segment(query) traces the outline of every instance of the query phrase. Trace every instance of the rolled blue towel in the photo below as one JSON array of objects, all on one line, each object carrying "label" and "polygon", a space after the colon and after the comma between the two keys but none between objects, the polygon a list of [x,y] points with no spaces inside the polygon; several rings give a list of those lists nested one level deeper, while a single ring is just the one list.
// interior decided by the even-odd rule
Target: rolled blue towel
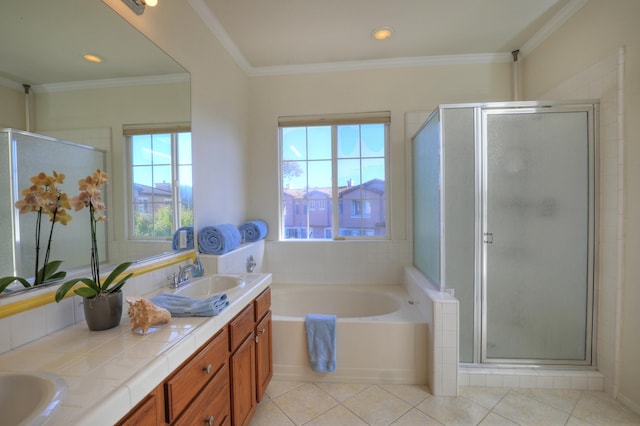
[{"label": "rolled blue towel", "polygon": [[160,307],[167,309],[173,317],[209,316],[216,316],[229,306],[229,302],[225,293],[214,295],[208,298],[200,299],[196,299],[174,294],[162,293],[151,298],[150,301]]},{"label": "rolled blue towel", "polygon": [[305,326],[306,330],[308,351],[311,368],[317,372],[335,372],[336,368],[336,315],[308,314],[305,319]]},{"label": "rolled blue towel", "polygon": [[206,254],[223,254],[237,248],[241,242],[241,235],[237,227],[231,224],[222,224],[224,225],[212,226],[206,226],[200,229],[198,233],[199,252]]},{"label": "rolled blue towel", "polygon": [[[184,226],[186,227],[181,227],[173,234],[172,243],[172,250],[179,250],[194,249],[194,243],[193,226]],[[186,247],[180,249],[179,245],[180,231],[186,231]]]},{"label": "rolled blue towel", "polygon": [[254,220],[243,223],[239,226],[239,230],[241,234],[246,242],[255,242],[265,238],[268,232],[268,226],[266,222],[262,220]]}]

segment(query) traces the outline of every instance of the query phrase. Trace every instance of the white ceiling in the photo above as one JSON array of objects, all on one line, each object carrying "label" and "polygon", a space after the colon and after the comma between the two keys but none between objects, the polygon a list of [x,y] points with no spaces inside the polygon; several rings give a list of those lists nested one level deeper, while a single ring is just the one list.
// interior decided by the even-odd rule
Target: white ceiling
[{"label": "white ceiling", "polygon": [[[245,71],[250,75],[297,72],[345,67],[363,67],[416,64],[438,61],[458,61],[480,57],[486,60],[511,60],[510,51],[532,47],[581,7],[588,0],[243,0],[186,0],[183,7],[191,6]],[[107,6],[99,0],[2,0],[0,6],[0,80],[33,85],[55,84],[91,80],[179,74],[185,71]],[[381,26],[391,26],[396,31],[390,40],[376,41],[371,36],[372,30]],[[106,59],[99,65],[84,62],[81,58],[83,52],[97,53]],[[160,0],[157,7],[162,7],[163,2],[176,0]]]}]

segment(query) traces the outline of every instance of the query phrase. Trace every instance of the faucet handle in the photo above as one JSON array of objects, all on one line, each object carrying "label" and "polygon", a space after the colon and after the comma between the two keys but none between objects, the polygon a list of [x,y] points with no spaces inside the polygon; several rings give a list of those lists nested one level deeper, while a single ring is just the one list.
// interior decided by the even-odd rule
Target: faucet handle
[{"label": "faucet handle", "polygon": [[167,276],[167,280],[170,281],[170,286],[175,287],[178,285],[178,276],[176,273],[172,273],[168,275]]}]

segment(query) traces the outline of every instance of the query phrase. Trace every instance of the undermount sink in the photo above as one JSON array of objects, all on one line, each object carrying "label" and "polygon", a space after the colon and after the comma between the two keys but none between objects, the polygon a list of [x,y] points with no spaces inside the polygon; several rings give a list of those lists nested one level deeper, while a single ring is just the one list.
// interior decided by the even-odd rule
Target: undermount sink
[{"label": "undermount sink", "polygon": [[245,287],[245,282],[241,277],[230,275],[211,275],[200,279],[194,280],[175,291],[174,294],[178,294],[184,296],[194,298],[203,298],[228,291],[233,289]]},{"label": "undermount sink", "polygon": [[61,403],[66,393],[67,386],[63,378],[49,373],[39,372],[0,372],[0,423],[11,425],[26,425],[30,426],[41,425]]}]

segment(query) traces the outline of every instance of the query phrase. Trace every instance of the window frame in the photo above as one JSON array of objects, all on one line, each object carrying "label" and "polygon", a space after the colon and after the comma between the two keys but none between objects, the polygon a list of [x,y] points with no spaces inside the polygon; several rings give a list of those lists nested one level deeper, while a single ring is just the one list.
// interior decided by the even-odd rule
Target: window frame
[{"label": "window frame", "polygon": [[[391,195],[390,190],[391,186],[390,159],[391,146],[390,137],[390,111],[380,111],[380,112],[310,116],[290,116],[278,118],[278,167],[279,241],[317,241],[354,240],[391,240]],[[285,227],[285,212],[287,211],[283,188],[283,129],[294,127],[314,127],[316,126],[331,126],[332,150],[331,157],[332,179],[331,195],[328,199],[328,203],[323,199],[323,204],[329,204],[325,209],[331,212],[331,226],[326,228],[322,232],[323,236],[332,235],[332,238],[287,238],[292,232]],[[343,212],[345,199],[341,198],[338,190],[337,173],[338,156],[336,150],[337,126],[350,125],[365,125],[368,124],[384,124],[384,221],[384,235],[365,235],[370,233],[368,228],[358,228],[358,235],[341,235],[340,216]],[[306,215],[311,202],[319,200],[308,200],[304,205]],[[292,210],[299,209],[299,203],[294,203]],[[362,198],[361,202],[370,202],[370,199]],[[361,155],[357,159],[367,159]],[[360,218],[367,219],[365,214]],[[367,182],[360,182],[361,186]],[[350,210],[352,202],[348,204]],[[301,233],[296,229],[296,234]]]},{"label": "window frame", "polygon": [[[127,214],[127,240],[134,241],[164,242],[172,240],[173,233],[180,227],[181,217],[180,183],[178,179],[180,166],[190,165],[193,169],[193,156],[190,163],[180,162],[178,151],[178,133],[191,133],[190,123],[170,123],[170,124],[148,125],[123,125],[123,134],[126,152],[126,182],[127,187],[125,192],[127,196],[126,204]],[[170,236],[153,237],[135,236],[135,216],[139,205],[134,204],[133,177],[133,136],[170,134],[171,142],[171,201],[160,201],[152,204],[148,198],[143,200],[145,205],[170,204],[172,213],[171,228]]]}]

